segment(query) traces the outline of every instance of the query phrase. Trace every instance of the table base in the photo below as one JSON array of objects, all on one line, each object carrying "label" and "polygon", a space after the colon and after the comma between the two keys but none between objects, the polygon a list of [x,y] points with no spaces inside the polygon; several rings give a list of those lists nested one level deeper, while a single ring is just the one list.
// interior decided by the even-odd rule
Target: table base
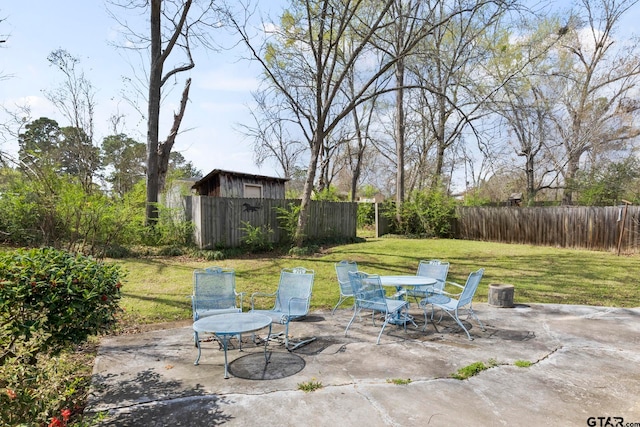
[{"label": "table base", "polygon": [[404,314],[400,314],[389,319],[387,323],[401,326],[405,326],[406,328],[406,323],[410,323],[417,327],[417,325],[414,320],[414,316],[410,315],[412,314],[405,313]]},{"label": "table base", "polygon": [[[233,333],[235,334],[227,334],[213,333],[214,337],[221,343],[224,353],[224,378],[227,379],[229,378],[228,369],[228,357],[227,355],[229,340],[237,335],[240,342],[239,351],[242,351],[241,334]],[[200,342],[201,342],[198,338],[196,342],[198,350],[198,355],[193,365],[199,365],[199,361],[201,356],[201,347]],[[267,352],[267,346],[269,341],[268,337],[264,341],[264,348],[265,364],[269,362],[269,358]],[[267,337],[271,335],[272,327],[269,323],[269,329]]]}]

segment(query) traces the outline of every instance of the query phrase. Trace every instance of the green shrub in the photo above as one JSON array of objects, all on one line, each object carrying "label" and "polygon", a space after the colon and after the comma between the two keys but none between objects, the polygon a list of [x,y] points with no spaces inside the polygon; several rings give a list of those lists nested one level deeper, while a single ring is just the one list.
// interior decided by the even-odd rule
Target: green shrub
[{"label": "green shrub", "polygon": [[119,307],[121,281],[124,275],[118,266],[106,264],[82,255],[76,255],[51,248],[9,251],[0,254],[0,425],[47,425],[51,422],[66,425],[71,417],[80,413],[82,403],[86,396],[88,372],[81,372],[90,361],[80,362],[66,351],[74,345],[83,343],[92,335],[108,330],[115,322]]},{"label": "green shrub", "polygon": [[37,245],[43,240],[44,234],[49,233],[55,226],[50,215],[54,206],[48,206],[41,198],[37,182],[25,179],[19,173],[8,168],[4,168],[0,171],[2,178],[2,186],[0,190],[0,230],[4,230],[0,235],[2,241],[18,245]]},{"label": "green shrub", "polygon": [[367,226],[371,226],[375,224],[375,203],[358,203],[357,212],[357,225],[359,228],[363,228]]},{"label": "green shrub", "polygon": [[241,229],[245,234],[240,241],[253,253],[269,251],[273,249],[273,245],[271,241],[271,237],[273,234],[273,230],[268,225],[260,226],[254,226],[249,223],[250,222],[242,221],[243,226]]},{"label": "green shrub", "polygon": [[313,198],[314,200],[323,201],[332,201],[337,202],[341,201],[340,195],[338,193],[338,189],[334,186],[330,186],[320,191],[314,193]]},{"label": "green shrub", "polygon": [[183,220],[179,214],[179,209],[172,209],[157,205],[159,215],[158,222],[152,227],[145,227],[141,235],[143,243],[153,246],[169,245],[170,246],[190,246],[193,242],[193,232],[194,226],[192,222]]},{"label": "green shrub", "polygon": [[445,188],[438,188],[412,192],[408,199],[403,203],[400,211],[401,221],[397,221],[395,205],[392,201],[385,203],[384,214],[391,224],[393,233],[424,237],[450,237],[453,219],[455,218],[455,212],[456,200],[447,195]]},{"label": "green shrub", "polygon": [[0,254],[0,348],[4,349],[0,357],[0,366],[9,358],[20,354],[26,363],[33,363],[40,352],[56,355],[69,345],[84,342],[89,336],[108,330],[115,322],[119,307],[121,281],[123,274],[118,266],[106,264],[82,255],[76,255],[50,248],[11,251]]},{"label": "green shrub", "polygon": [[292,243],[294,239],[295,234],[297,227],[298,220],[300,213],[300,205],[292,202],[290,202],[286,208],[276,207],[274,209],[276,212],[279,223],[279,228],[286,232],[286,239],[288,243]]},{"label": "green shrub", "polygon": [[0,170],[0,231],[0,239],[8,243],[23,246],[51,246],[59,248],[73,248],[80,251],[97,255],[105,255],[102,251],[113,245],[128,245],[140,242],[144,223],[144,186],[137,186],[132,193],[123,198],[111,198],[99,191],[87,192],[75,177],[69,176],[58,176],[55,171],[43,169],[38,176],[29,178],[17,172],[8,173],[7,168]]},{"label": "green shrub", "polygon": [[89,387],[91,367],[93,360],[91,355],[80,357],[63,351],[59,356],[51,358],[39,356],[36,364],[29,364],[21,363],[18,356],[11,358],[0,366],[0,425],[7,426],[36,426],[59,425],[54,422],[55,417],[65,425],[67,421],[72,421],[74,425],[79,425],[83,405],[86,399]]}]

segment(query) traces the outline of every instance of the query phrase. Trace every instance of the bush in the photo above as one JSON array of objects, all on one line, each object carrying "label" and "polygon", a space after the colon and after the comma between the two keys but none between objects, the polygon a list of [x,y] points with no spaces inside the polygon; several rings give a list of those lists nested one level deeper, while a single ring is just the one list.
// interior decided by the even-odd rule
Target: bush
[{"label": "bush", "polygon": [[191,246],[193,242],[193,234],[194,226],[192,222],[183,220],[179,214],[179,209],[168,208],[158,204],[157,207],[159,215],[158,222],[152,227],[146,227],[142,234],[142,241],[146,244],[153,246],[167,245],[172,246]]},{"label": "bush", "polygon": [[280,229],[286,232],[286,240],[291,244],[294,240],[295,234],[297,227],[298,220],[300,213],[300,205],[290,202],[286,208],[275,207],[274,210],[276,211]]},{"label": "bush", "polygon": [[[0,425],[7,426],[32,426],[65,425],[69,422],[74,423],[68,425],[91,425],[81,424],[82,412],[89,388],[91,368],[94,356],[90,354],[80,356],[64,352],[60,356],[52,358],[39,357],[37,364],[32,365],[21,363],[15,358],[9,359],[4,365],[0,365]],[[53,420],[59,419],[59,424]]]},{"label": "bush", "polygon": [[243,226],[241,229],[245,234],[242,238],[242,242],[252,253],[272,251],[273,245],[271,242],[271,238],[273,231],[268,225],[260,226],[254,226],[249,223],[250,222],[242,221]]},{"label": "bush", "polygon": [[456,203],[454,199],[447,195],[443,188],[439,188],[427,190],[416,191],[411,194],[408,200],[403,203],[401,210],[401,221],[399,224],[395,216],[395,208],[393,204],[387,203],[384,210],[386,216],[390,221],[392,225],[393,231],[399,234],[420,236],[425,237],[450,237],[453,219],[455,218],[455,209]]},{"label": "bush", "polygon": [[144,221],[144,185],[138,187],[124,198],[110,198],[100,191],[86,192],[76,178],[69,176],[59,176],[52,170],[43,170],[42,174],[32,179],[5,168],[0,171],[0,229],[5,232],[0,233],[0,239],[8,243],[23,246],[47,246],[72,248],[89,253],[96,254],[112,245],[125,245],[140,242]]},{"label": "bush", "polygon": [[117,265],[109,265],[82,255],[75,255],[51,248],[11,251],[0,254],[0,346],[3,350],[0,360],[1,366],[8,357],[21,353],[25,363],[33,363],[40,352],[54,355],[71,345],[84,342],[91,335],[106,331],[112,326],[118,314],[122,273]]},{"label": "bush", "polygon": [[367,226],[371,226],[375,224],[375,203],[358,203],[357,212],[357,225],[359,228],[363,228]]},{"label": "bush", "polygon": [[82,255],[76,255],[50,248],[45,249],[19,250],[0,253],[0,363],[0,420],[2,425],[46,425],[50,421],[55,425],[66,425],[70,416],[79,414],[84,396],[82,391],[87,389],[86,376],[78,374],[83,368],[64,351],[73,345],[83,343],[92,335],[106,331],[114,324],[119,307],[121,280],[124,276],[118,265],[108,265]]},{"label": "bush", "polygon": [[329,201],[338,202],[342,200],[340,196],[336,187],[334,186],[330,186],[325,188],[321,191],[314,193],[313,198],[314,200],[323,201]]},{"label": "bush", "polygon": [[3,182],[0,191],[0,231],[0,239],[11,244],[22,245],[28,245],[39,244],[43,239],[43,234],[55,228],[51,218],[52,206],[48,206],[40,197],[36,182],[24,179],[18,172],[4,167],[0,172]]}]

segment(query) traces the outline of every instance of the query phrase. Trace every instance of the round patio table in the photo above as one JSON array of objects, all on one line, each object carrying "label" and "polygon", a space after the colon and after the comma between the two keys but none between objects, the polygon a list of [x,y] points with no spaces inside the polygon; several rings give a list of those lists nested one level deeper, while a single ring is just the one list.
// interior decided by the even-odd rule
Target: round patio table
[{"label": "round patio table", "polygon": [[397,288],[407,287],[411,286],[412,287],[418,286],[435,285],[437,282],[437,280],[433,278],[425,276],[411,275],[381,275],[380,278],[381,284],[384,286],[393,286]]},{"label": "round patio table", "polygon": [[[269,333],[268,338],[271,335],[271,329],[272,319],[266,315],[255,313],[228,313],[209,316],[198,320],[193,323],[193,328],[196,333],[212,333],[219,339],[222,344],[224,352],[224,378],[229,379],[228,371],[227,352],[229,339],[234,336],[244,333],[253,332],[268,327]],[[201,355],[201,350],[200,339],[197,340],[198,355],[194,365],[198,365]],[[264,347],[265,363],[268,363],[267,351],[268,337],[266,338]]]}]

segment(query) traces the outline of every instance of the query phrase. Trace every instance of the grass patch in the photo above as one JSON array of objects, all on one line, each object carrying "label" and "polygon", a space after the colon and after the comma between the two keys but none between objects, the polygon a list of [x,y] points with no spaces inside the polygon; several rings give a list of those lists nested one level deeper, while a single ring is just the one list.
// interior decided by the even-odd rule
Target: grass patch
[{"label": "grass patch", "polygon": [[532,366],[533,364],[532,362],[524,360],[516,360],[514,363],[514,365],[518,367],[525,368]]},{"label": "grass patch", "polygon": [[309,381],[301,383],[298,383],[298,390],[301,390],[305,392],[312,392],[322,388],[323,387],[322,383],[321,383],[314,378]]},{"label": "grass patch", "polygon": [[411,379],[387,379],[387,383],[391,383],[397,385],[406,385],[411,383]]},{"label": "grass patch", "polygon": [[482,362],[476,362],[469,365],[459,369],[456,373],[451,374],[452,378],[460,380],[464,380],[476,375],[481,372],[491,367],[486,365]]},{"label": "grass patch", "polygon": [[122,305],[126,310],[123,320],[127,323],[154,323],[191,319],[190,299],[193,269],[216,265],[235,269],[237,291],[246,293],[243,309],[248,310],[250,295],[254,292],[273,292],[277,288],[280,269],[287,267],[302,266],[316,271],[310,310],[333,308],[339,296],[334,263],[346,259],[357,261],[360,269],[368,273],[391,274],[415,274],[419,260],[437,258],[451,262],[448,279],[463,284],[470,272],[485,267],[485,273],[474,301],[486,302],[489,283],[506,283],[515,285],[514,303],[553,303],[632,307],[640,306],[640,294],[627,284],[634,282],[640,255],[617,256],[613,253],[496,243],[441,239],[403,239],[385,238],[327,248],[320,248],[320,252],[308,255],[293,256],[281,253],[246,255],[215,261],[185,257],[157,257],[116,259],[128,272],[127,281],[122,289]]}]

